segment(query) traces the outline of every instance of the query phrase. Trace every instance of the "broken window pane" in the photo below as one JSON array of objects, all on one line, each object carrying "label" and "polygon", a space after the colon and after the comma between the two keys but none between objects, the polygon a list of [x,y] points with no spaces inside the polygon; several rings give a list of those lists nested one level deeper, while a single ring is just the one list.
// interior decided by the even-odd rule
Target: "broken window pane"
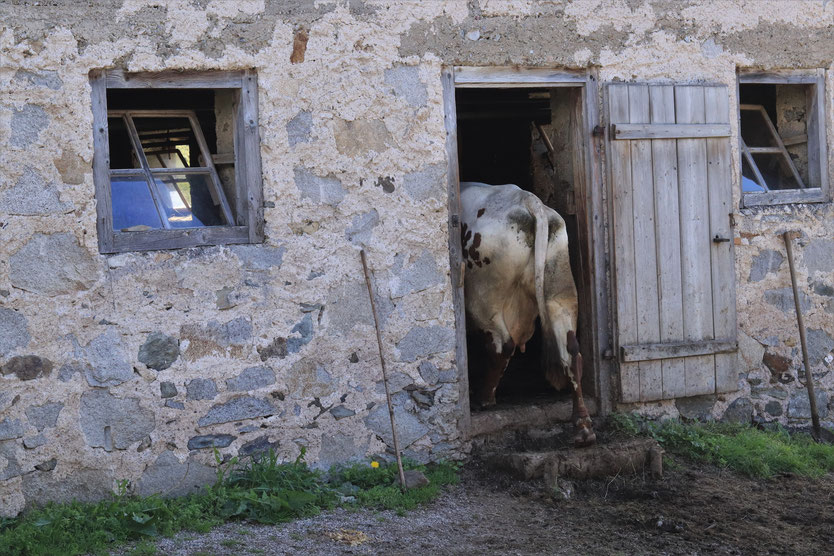
[{"label": "broken window pane", "polygon": [[752,157],[762,176],[769,190],[798,189],[802,187],[796,180],[784,154],[757,153],[753,153]]},{"label": "broken window pane", "polygon": [[197,166],[201,166],[198,156],[199,147],[189,119],[185,117],[133,117],[142,147],[151,168],[181,168]]},{"label": "broken window pane", "polygon": [[758,183],[758,179],[747,160],[746,157],[742,156],[742,192],[760,192],[766,190]]},{"label": "broken window pane", "polygon": [[210,176],[206,174],[154,174],[154,178],[157,188],[159,200],[165,217],[172,228],[179,228],[213,226],[224,225],[219,201],[209,184]]},{"label": "broken window pane", "polygon": [[138,226],[142,229],[157,229],[163,227],[160,218],[144,176],[119,176],[111,176],[111,198],[113,217],[113,229],[117,231],[124,231],[130,229],[134,229]]},{"label": "broken window pane", "polygon": [[108,120],[108,129],[110,160],[110,169],[121,169],[140,168],[139,161],[135,154],[124,117],[110,117]]},{"label": "broken window pane", "polygon": [[752,110],[742,109],[740,114],[741,118],[741,132],[742,138],[748,147],[777,147],[778,145],[765,119],[765,114],[762,110],[756,109]]}]

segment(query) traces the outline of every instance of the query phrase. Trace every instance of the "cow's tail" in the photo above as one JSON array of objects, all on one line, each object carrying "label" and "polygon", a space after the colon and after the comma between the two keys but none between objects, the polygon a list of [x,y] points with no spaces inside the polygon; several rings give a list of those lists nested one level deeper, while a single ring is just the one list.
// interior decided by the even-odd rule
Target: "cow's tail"
[{"label": "cow's tail", "polygon": [[541,366],[548,381],[557,389],[561,389],[566,385],[567,375],[565,371],[561,342],[557,336],[558,332],[554,330],[553,321],[549,313],[545,295],[545,270],[549,238],[549,222],[540,200],[532,195],[526,198],[526,206],[535,220],[534,261],[535,269],[535,292],[539,315],[543,342],[541,354]]},{"label": "cow's tail", "polygon": [[535,232],[534,249],[535,289],[536,300],[544,334],[548,335],[551,328],[544,291],[544,277],[547,252],[548,234],[548,220],[541,203],[534,195],[528,195],[526,199],[526,205],[535,221]]}]

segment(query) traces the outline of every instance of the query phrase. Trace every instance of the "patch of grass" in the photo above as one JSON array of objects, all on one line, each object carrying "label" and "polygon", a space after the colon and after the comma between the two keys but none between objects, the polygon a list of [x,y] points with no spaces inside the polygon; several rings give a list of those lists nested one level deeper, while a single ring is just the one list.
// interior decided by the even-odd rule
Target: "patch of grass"
[{"label": "patch of grass", "polygon": [[629,435],[642,435],[654,438],[668,452],[698,462],[719,465],[753,477],[766,478],[785,473],[811,477],[818,477],[834,470],[834,446],[814,442],[810,435],[802,433],[791,433],[780,427],[774,430],[760,430],[747,425],[711,423],[683,423],[677,420],[651,421],[633,414],[613,414],[610,418],[615,429]]},{"label": "patch of grass", "polygon": [[[407,468],[421,470],[431,481],[431,485],[403,492],[398,487],[396,467],[393,463],[376,467],[359,464],[333,471],[328,475],[310,468],[303,462],[304,452],[293,462],[283,463],[271,452],[241,463],[235,458],[223,464],[217,451],[218,473],[216,483],[201,493],[182,498],[136,497],[127,494],[127,482],[120,483],[119,492],[109,499],[95,503],[50,504],[42,508],[29,511],[14,519],[0,518],[0,554],[11,556],[102,554],[127,541],[140,541],[131,552],[139,556],[150,556],[156,553],[153,538],[170,535],[182,530],[205,532],[224,521],[236,519],[272,524],[312,515],[335,506],[346,495],[353,496],[351,507],[369,507],[404,511],[437,497],[442,486],[457,482],[458,464],[447,463],[427,466],[408,463]],[[249,534],[248,530],[241,528],[239,534]]]}]

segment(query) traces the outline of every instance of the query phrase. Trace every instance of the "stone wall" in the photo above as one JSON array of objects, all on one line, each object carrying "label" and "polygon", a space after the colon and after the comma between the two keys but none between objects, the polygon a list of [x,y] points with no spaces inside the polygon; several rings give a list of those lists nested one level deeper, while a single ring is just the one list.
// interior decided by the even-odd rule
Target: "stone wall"
[{"label": "stone wall", "polygon": [[[128,479],[137,492],[183,493],[212,479],[213,447],[226,457],[274,447],[283,459],[295,458],[304,446],[310,462],[321,466],[385,451],[390,442],[372,324],[357,248],[365,246],[374,273],[400,433],[407,454],[420,459],[458,456],[467,449],[456,425],[459,393],[448,255],[445,136],[440,75],[443,64],[597,68],[599,79],[726,82],[734,107],[736,67],[830,68],[834,55],[829,26],[834,2],[736,2],[613,0],[331,1],[21,0],[0,4],[0,144],[0,238],[0,512],[6,515],[51,499],[95,499],[111,491],[117,480]],[[103,67],[137,71],[252,68],[258,71],[266,230],[264,245],[201,248],[104,256],[97,253],[89,70]],[[638,407],[646,413],[720,418],[725,415],[802,423],[808,418],[797,371],[800,362],[779,230],[801,227],[804,244],[797,251],[822,408],[826,411],[834,377],[828,373],[834,333],[833,212],[828,204],[737,211],[737,275],[742,372],[740,393],[703,400],[672,401]],[[834,127],[829,93],[825,96],[829,138]]]}]

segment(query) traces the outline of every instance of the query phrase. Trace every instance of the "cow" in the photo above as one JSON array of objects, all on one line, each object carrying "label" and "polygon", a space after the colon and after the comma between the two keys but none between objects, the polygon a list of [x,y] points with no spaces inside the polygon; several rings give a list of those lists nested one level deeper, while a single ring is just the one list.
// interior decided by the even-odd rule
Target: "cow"
[{"label": "cow", "polygon": [[482,407],[494,406],[496,389],[509,361],[517,348],[522,352],[535,331],[535,322],[539,316],[542,330],[541,366],[548,382],[559,391],[570,381],[573,389],[573,422],[575,427],[574,444],[579,447],[595,443],[595,434],[581,393],[582,359],[576,335],[578,308],[576,287],[571,272],[565,222],[557,212],[543,204],[535,195],[512,184],[490,185],[474,182],[462,182],[460,196],[462,213],[461,238],[465,267],[464,292],[470,366],[482,373],[473,383],[474,403]]}]

